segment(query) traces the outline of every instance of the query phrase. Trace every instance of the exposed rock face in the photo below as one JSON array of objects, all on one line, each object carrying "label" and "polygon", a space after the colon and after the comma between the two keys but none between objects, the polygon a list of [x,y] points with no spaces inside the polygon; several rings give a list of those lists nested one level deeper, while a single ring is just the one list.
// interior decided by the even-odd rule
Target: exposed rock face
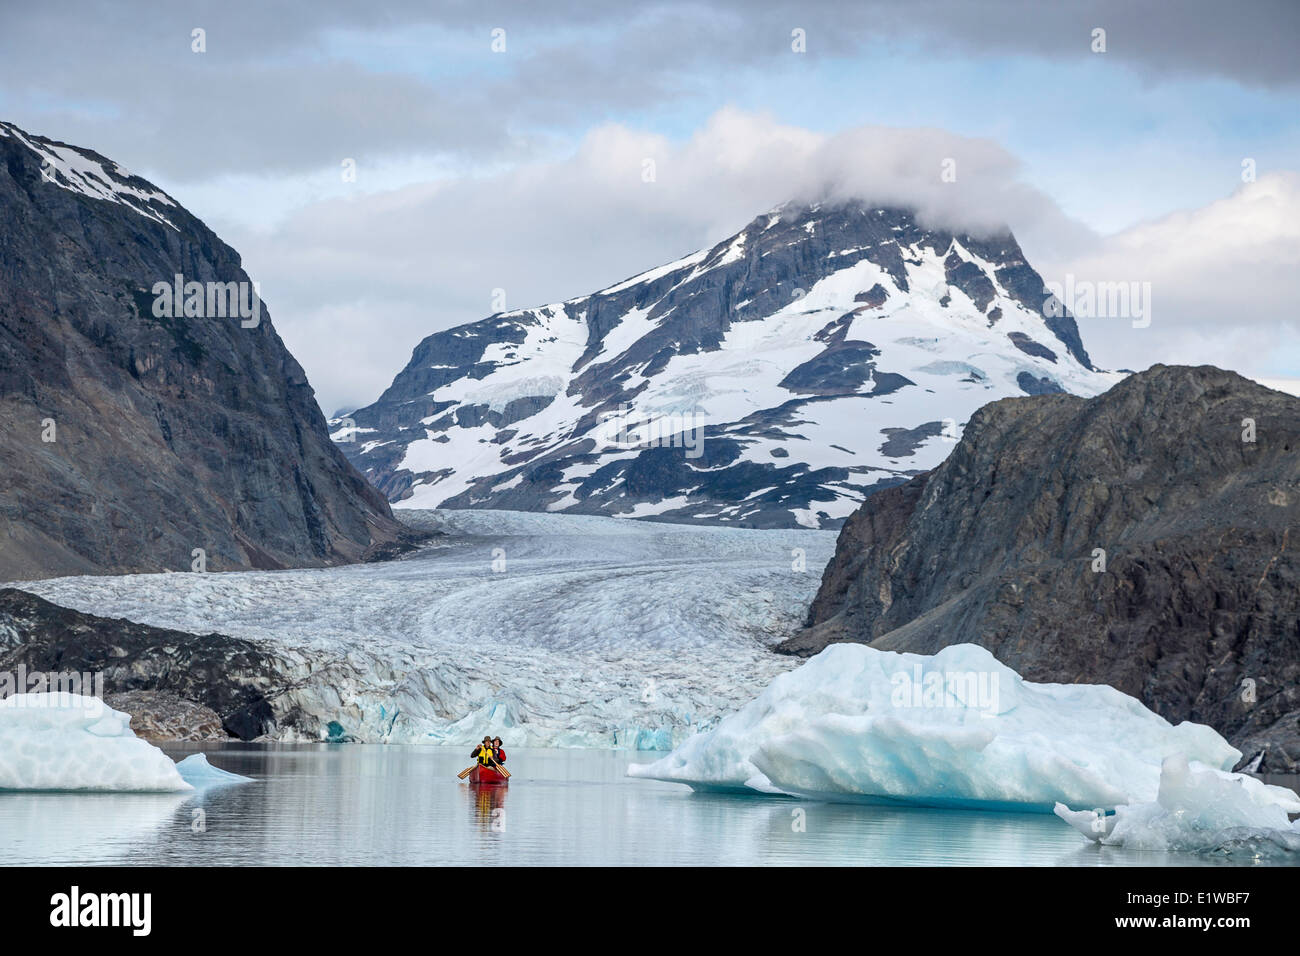
[{"label": "exposed rock face", "polygon": [[106,694],[105,703],[111,708],[131,715],[131,727],[137,736],[150,741],[191,741],[224,740],[229,738],[217,713],[206,706],[182,699],[166,692],[134,690],[119,694]]},{"label": "exposed rock face", "polygon": [[425,338],[378,402],[331,423],[350,458],[389,499],[405,506],[560,511],[771,527],[836,527],[869,492],[904,480],[941,462],[971,412],[996,397],[1057,391],[1093,396],[1114,380],[1094,371],[1072,318],[1054,304],[1010,233],[982,238],[925,227],[909,211],[850,204],[787,206],[761,216],[727,240],[587,296],[537,308],[506,312]]},{"label": "exposed rock face", "polygon": [[[234,251],[166,194],[95,153],[51,141],[0,122],[0,581],[108,571],[190,570],[195,549],[204,549],[208,570],[330,565],[360,560],[372,549],[389,548],[403,536],[384,499],[361,478],[334,446],[305,375],[278,337]],[[155,285],[173,281],[204,283],[198,315],[157,315]],[[249,283],[234,292],[254,316],[231,315],[227,286],[209,299],[207,283]]]},{"label": "exposed rock face", "polygon": [[1215,368],[1152,367],[1091,400],[1061,394],[998,401],[974,415],[953,455],[932,472],[870,497],[845,524],[804,630],[781,648],[807,656],[836,641],[868,642],[879,648],[929,653],[960,641],[981,644],[1031,681],[1110,683],[1172,721],[1192,719],[1215,727],[1248,755],[1267,748],[1261,769],[1287,773],[1300,763],[1300,400]]},{"label": "exposed rock face", "polygon": [[207,739],[219,728],[226,735],[251,740],[291,720],[274,706],[287,685],[284,663],[255,642],[213,633],[203,636],[116,619],[103,618],[64,608],[22,590],[0,588],[0,673],[16,675],[22,667],[27,674],[102,674],[105,702],[133,714],[136,733],[172,739]]}]

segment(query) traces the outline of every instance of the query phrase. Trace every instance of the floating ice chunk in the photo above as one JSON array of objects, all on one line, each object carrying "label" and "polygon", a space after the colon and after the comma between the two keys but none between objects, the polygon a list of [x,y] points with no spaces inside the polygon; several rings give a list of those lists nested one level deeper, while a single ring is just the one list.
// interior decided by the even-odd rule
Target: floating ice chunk
[{"label": "floating ice chunk", "polygon": [[1268,785],[1252,777],[1199,765],[1179,753],[1164,760],[1155,801],[1120,805],[1109,816],[1090,809],[1074,810],[1058,802],[1054,812],[1082,834],[1099,843],[1148,850],[1201,851],[1265,845],[1300,853],[1300,826],[1289,822],[1288,813],[1300,813],[1300,796],[1286,788]]},{"label": "floating ice chunk", "polygon": [[192,790],[170,758],[155,746],[135,736],[129,727],[130,715],[109,708],[100,698],[61,693],[19,694],[0,701],[0,790],[85,791],[139,791],[162,792]]},{"label": "floating ice chunk", "polygon": [[182,778],[196,790],[204,790],[218,787],[251,782],[251,778],[226,771],[211,765],[204,754],[196,753],[185,758],[177,763],[176,767]]},{"label": "floating ice chunk", "polygon": [[630,767],[630,775],[687,783],[697,789],[782,792],[810,798],[857,802],[1050,811],[1055,803],[1102,809],[1156,798],[1162,762],[1168,755],[1183,754],[1210,767],[1231,768],[1241,755],[1210,728],[1187,722],[1175,727],[1131,697],[1105,685],[1031,684],[977,645],[953,645],[932,656],[894,653],[852,643],[831,646],[796,670],[777,677],[755,700],[708,732],[695,736],[659,762]]}]

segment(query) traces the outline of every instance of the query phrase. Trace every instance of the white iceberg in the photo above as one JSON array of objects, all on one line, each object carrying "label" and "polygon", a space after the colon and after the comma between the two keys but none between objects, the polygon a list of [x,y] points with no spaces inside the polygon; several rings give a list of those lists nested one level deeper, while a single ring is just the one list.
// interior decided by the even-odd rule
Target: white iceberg
[{"label": "white iceberg", "polygon": [[195,753],[176,763],[177,770],[186,783],[197,790],[204,790],[236,784],[251,782],[250,778],[214,767],[209,763],[206,754]]},{"label": "white iceberg", "polygon": [[889,652],[855,644],[832,645],[794,671],[778,676],[757,698],[709,732],[696,735],[661,761],[629,768],[629,775],[685,783],[697,789],[786,794],[823,800],[947,807],[1051,811],[1056,803],[1083,808],[1108,808],[1157,799],[1163,759],[1176,753],[1211,768],[1230,770],[1242,755],[1210,727],[1187,722],[1175,726],[1109,685],[1028,683],[980,646],[953,645],[932,656]]},{"label": "white iceberg", "polygon": [[130,715],[108,707],[100,698],[62,693],[18,694],[0,701],[0,791],[162,792],[189,792],[219,783],[239,782],[246,779],[211,767],[201,753],[186,759],[179,766],[157,747],[137,737],[130,728]]},{"label": "white iceberg", "polygon": [[1155,801],[1121,805],[1109,813],[1102,809],[1073,810],[1058,802],[1054,812],[1082,834],[1099,843],[1143,850],[1203,851],[1207,850],[1266,849],[1300,851],[1300,821],[1291,824],[1288,814],[1300,813],[1300,796],[1286,788],[1268,785],[1252,777],[1198,765],[1177,754],[1164,760]]}]

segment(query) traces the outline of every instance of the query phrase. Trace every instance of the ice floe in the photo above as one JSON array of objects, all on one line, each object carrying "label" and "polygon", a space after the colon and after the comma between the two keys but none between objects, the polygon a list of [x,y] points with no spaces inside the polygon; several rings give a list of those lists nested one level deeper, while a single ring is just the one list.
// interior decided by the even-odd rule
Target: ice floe
[{"label": "ice floe", "polygon": [[0,790],[141,791],[151,792],[184,791],[192,789],[179,772],[175,763],[157,747],[137,737],[129,728],[130,716],[108,707],[100,698],[62,693],[43,694],[19,694],[0,701]]}]

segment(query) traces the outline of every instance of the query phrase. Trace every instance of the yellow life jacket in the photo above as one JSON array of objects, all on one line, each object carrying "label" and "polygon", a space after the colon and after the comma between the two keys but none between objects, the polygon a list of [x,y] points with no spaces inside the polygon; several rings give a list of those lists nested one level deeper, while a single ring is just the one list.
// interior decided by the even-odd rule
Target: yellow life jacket
[{"label": "yellow life jacket", "polygon": [[479,762],[484,766],[490,766],[490,759],[493,755],[493,751],[490,749],[480,745],[477,755]]}]

